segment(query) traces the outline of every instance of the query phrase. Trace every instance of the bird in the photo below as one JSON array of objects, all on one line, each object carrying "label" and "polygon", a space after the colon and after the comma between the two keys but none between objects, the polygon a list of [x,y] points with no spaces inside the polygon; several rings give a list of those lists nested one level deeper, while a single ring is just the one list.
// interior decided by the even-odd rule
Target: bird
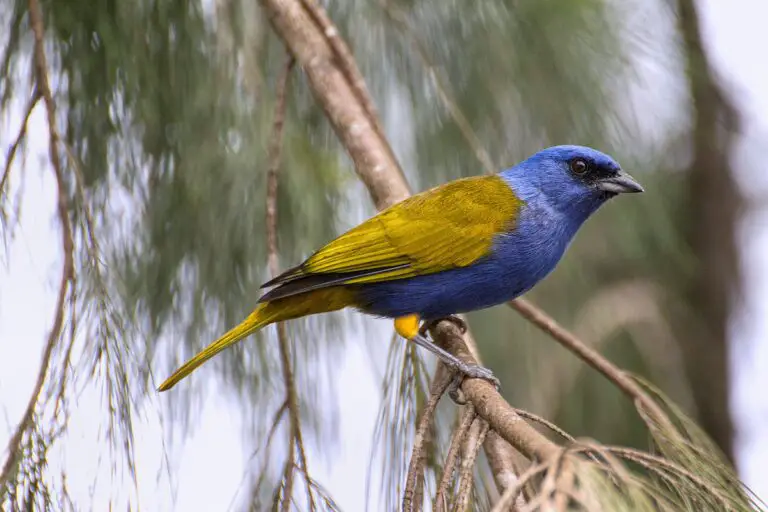
[{"label": "bird", "polygon": [[425,328],[444,318],[466,327],[456,315],[486,308],[512,300],[530,290],[556,267],[582,224],[605,203],[619,194],[644,192],[644,188],[609,155],[587,146],[561,145],[543,149],[514,166],[497,173],[457,179],[412,196],[385,209],[325,245],[301,263],[262,285],[267,291],[247,318],[194,356],[160,385],[159,391],[167,391],[212,357],[269,324],[351,307],[365,314],[393,319],[396,333],[435,354],[459,376],[485,379],[499,385],[489,368],[465,363],[426,338]]}]

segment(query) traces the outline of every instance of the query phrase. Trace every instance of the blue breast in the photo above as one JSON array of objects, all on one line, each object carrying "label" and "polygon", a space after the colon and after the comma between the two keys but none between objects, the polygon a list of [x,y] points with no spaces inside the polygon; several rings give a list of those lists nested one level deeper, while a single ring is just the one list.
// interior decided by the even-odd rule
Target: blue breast
[{"label": "blue breast", "polygon": [[578,219],[569,219],[543,204],[534,207],[529,201],[521,210],[516,227],[512,232],[497,235],[491,254],[470,266],[432,274],[394,281],[361,285],[358,297],[361,309],[369,313],[386,317],[398,317],[417,312],[422,318],[431,319],[487,308],[510,300],[526,292],[553,270],[565,251],[581,223]]}]

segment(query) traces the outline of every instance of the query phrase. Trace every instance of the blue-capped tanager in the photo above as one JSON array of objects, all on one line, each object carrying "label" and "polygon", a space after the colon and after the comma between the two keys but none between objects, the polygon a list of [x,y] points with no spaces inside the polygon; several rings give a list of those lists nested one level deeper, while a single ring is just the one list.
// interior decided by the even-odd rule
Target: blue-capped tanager
[{"label": "blue-capped tanager", "polygon": [[644,189],[609,156],[591,148],[579,146],[555,146],[538,152],[521,163],[497,174],[459,179],[418,194],[392,206],[328,243],[305,261],[263,285],[272,289],[260,298],[254,311],[241,323],[189,360],[158,388],[166,391],[214,355],[267,325],[280,321],[351,307],[368,314],[394,319],[395,330],[403,337],[429,349],[450,366],[469,376],[494,380],[492,373],[484,367],[467,365],[425,338],[419,326],[439,319],[500,304],[522,295],[553,270],[583,222],[609,199],[621,193],[640,192]]}]

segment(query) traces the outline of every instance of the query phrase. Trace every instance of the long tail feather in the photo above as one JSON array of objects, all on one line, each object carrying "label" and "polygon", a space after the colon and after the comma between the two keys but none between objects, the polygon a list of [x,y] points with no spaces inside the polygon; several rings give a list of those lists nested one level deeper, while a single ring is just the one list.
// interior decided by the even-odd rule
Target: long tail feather
[{"label": "long tail feather", "polygon": [[263,304],[258,307],[241,323],[226,333],[201,351],[177,370],[159,386],[158,390],[162,392],[168,390],[195,370],[204,363],[220,352],[247,337],[273,321],[270,314],[265,316],[266,304]]},{"label": "long tail feather", "polygon": [[262,303],[242,322],[205,348],[177,370],[159,386],[158,390],[162,392],[168,390],[218,353],[233,345],[262,328],[272,323],[320,313],[338,310],[354,304],[354,297],[350,291],[344,288],[328,288],[309,292],[273,301]]}]

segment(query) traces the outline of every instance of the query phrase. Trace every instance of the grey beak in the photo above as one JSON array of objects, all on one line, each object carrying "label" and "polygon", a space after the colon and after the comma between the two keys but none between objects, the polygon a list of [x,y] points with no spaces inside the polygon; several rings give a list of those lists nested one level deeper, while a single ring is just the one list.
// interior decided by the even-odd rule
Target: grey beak
[{"label": "grey beak", "polygon": [[598,189],[608,192],[617,194],[624,193],[637,193],[644,192],[644,188],[633,178],[627,173],[622,170],[612,177],[605,178],[598,181],[596,185]]}]

